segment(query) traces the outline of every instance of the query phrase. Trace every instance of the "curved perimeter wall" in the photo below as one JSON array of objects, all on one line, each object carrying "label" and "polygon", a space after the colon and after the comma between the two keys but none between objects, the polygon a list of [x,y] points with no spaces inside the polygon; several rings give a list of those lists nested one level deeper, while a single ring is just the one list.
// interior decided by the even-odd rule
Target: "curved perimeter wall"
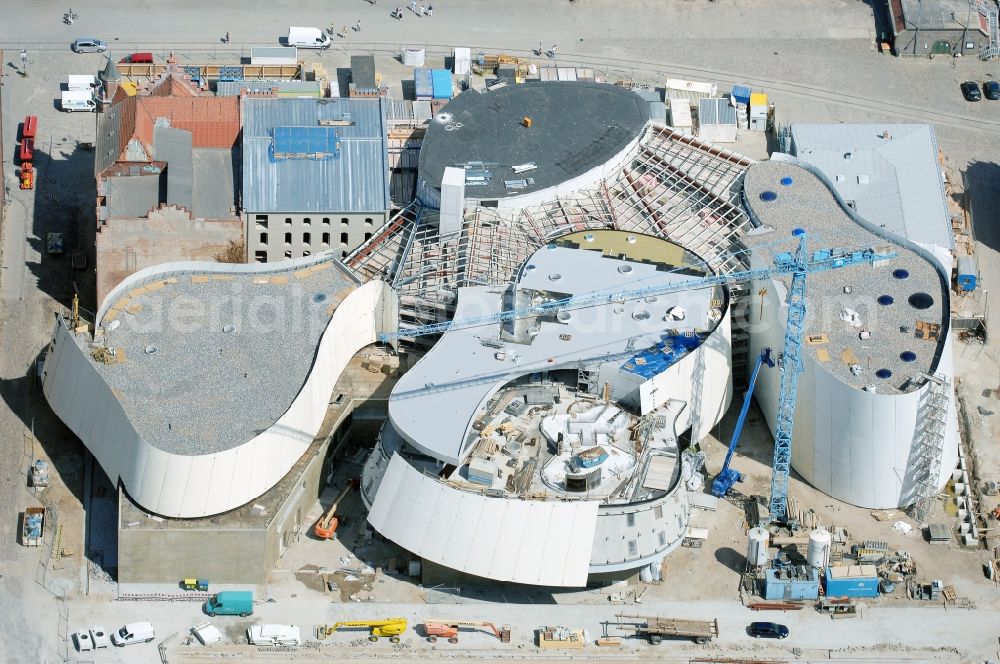
[{"label": "curved perimeter wall", "polygon": [[[54,336],[47,353],[43,376],[43,391],[54,412],[83,441],[112,481],[121,483],[132,499],[147,511],[168,517],[185,518],[203,517],[229,511],[262,495],[281,479],[308,448],[323,422],[334,385],[355,352],[375,341],[386,319],[395,316],[395,294],[384,282],[372,281],[357,288],[340,303],[323,333],[308,377],[286,412],[268,430],[238,446],[222,452],[197,457],[167,453],[147,443],[137,434],[122,406],[87,355],[87,350],[76,343],[64,319],[57,318]],[[117,287],[105,301],[98,322],[118,289],[135,287],[140,282],[180,273],[202,272],[227,271],[216,264],[170,264],[137,273]],[[234,266],[238,272],[252,272],[252,266]],[[248,404],[229,404],[233,408],[252,407]],[[314,258],[301,264],[320,262]]]},{"label": "curved perimeter wall", "polygon": [[[915,447],[923,407],[930,389],[929,384],[907,394],[882,394],[860,390],[839,381],[808,353],[803,353],[803,372],[799,376],[793,436],[792,467],[812,486],[841,501],[868,509],[890,509],[910,505],[916,498],[916,474],[920,450]],[[768,289],[764,308],[768,313],[768,321],[753,332],[751,350],[766,347],[782,349],[787,318],[786,290],[782,283],[770,281],[754,283],[749,292],[758,292],[762,286]],[[940,260],[931,252],[917,244],[896,236],[860,217],[849,208],[826,177],[813,166],[777,152],[772,158],[801,166],[822,181],[831,192],[846,215],[866,229],[923,257],[948,279]],[[958,460],[958,425],[955,401],[952,393],[949,403],[938,487],[946,485]],[[764,370],[760,376],[756,397],[773,434],[775,428],[781,376],[776,370]],[[953,381],[952,336],[949,326],[936,372]],[[754,258],[754,267],[760,267],[760,257]]]}]

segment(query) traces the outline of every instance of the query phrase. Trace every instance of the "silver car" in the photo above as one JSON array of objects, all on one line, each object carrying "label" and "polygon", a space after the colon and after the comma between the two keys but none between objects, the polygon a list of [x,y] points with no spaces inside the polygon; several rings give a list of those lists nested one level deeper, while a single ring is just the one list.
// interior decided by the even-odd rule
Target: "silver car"
[{"label": "silver car", "polygon": [[72,50],[77,53],[104,53],[107,49],[107,45],[104,41],[94,38],[78,38],[71,46]]}]

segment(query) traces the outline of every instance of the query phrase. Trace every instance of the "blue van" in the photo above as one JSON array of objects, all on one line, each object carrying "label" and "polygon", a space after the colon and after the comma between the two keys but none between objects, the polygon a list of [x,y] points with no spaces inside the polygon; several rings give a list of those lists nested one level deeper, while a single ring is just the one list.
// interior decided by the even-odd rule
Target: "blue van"
[{"label": "blue van", "polygon": [[244,617],[253,614],[253,591],[224,591],[213,595],[203,606],[205,613],[212,618],[218,615],[237,615]]}]

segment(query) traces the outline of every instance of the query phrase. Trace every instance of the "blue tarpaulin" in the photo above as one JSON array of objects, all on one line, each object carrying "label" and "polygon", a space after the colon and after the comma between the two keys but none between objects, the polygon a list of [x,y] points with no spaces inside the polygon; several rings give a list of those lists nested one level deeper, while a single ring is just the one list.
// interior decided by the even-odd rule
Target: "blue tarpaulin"
[{"label": "blue tarpaulin", "polygon": [[273,128],[272,155],[274,160],[289,159],[332,159],[339,158],[340,151],[339,134],[333,127],[280,127]]},{"label": "blue tarpaulin", "polygon": [[650,378],[659,374],[674,364],[688,352],[694,349],[700,344],[701,340],[696,334],[682,334],[678,335],[664,335],[661,342],[637,354],[622,366],[622,370],[638,375],[644,378]]},{"label": "blue tarpaulin", "polygon": [[731,92],[731,97],[738,103],[749,105],[751,91],[749,87],[740,85],[734,85]]},{"label": "blue tarpaulin", "polygon": [[447,70],[438,70],[436,69],[431,71],[432,77],[433,99],[451,99],[453,94],[451,72]]}]

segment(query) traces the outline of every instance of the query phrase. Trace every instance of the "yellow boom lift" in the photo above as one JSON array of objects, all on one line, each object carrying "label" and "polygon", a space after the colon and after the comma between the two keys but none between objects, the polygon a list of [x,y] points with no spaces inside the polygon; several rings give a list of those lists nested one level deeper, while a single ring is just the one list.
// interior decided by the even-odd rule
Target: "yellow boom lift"
[{"label": "yellow boom lift", "polygon": [[375,642],[381,637],[388,637],[392,643],[400,643],[399,635],[406,631],[407,625],[406,619],[401,617],[394,617],[381,620],[353,621],[338,622],[331,625],[321,625],[317,627],[317,637],[321,639],[327,638],[340,629],[358,629],[363,628],[369,630],[369,640]]}]

